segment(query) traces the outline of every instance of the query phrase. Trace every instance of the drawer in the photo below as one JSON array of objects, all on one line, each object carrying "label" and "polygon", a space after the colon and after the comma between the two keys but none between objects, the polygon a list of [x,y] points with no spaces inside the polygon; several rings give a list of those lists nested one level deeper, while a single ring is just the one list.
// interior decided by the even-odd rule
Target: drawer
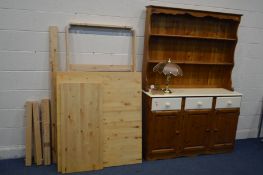
[{"label": "drawer", "polygon": [[240,106],[241,101],[241,97],[217,97],[216,102],[216,109],[221,108],[239,108]]},{"label": "drawer", "polygon": [[214,98],[210,97],[201,97],[196,98],[192,97],[194,98],[190,97],[192,98],[186,98],[185,107],[185,109],[211,109],[212,107],[212,99]]},{"label": "drawer", "polygon": [[182,98],[153,98],[152,101],[152,106],[151,110],[153,111],[164,110],[181,110],[181,106]]}]

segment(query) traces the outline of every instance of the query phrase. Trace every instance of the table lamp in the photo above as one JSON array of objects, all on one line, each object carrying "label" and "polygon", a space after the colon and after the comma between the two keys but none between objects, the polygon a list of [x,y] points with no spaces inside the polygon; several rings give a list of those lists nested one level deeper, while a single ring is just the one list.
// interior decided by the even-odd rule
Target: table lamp
[{"label": "table lamp", "polygon": [[171,62],[170,57],[167,62],[162,62],[158,63],[155,67],[154,65],[153,72],[159,72],[160,74],[164,74],[166,78],[166,87],[162,89],[164,93],[172,93],[172,92],[169,88],[170,79],[172,78],[172,74],[174,76],[182,76],[183,74],[182,70],[179,66],[179,65],[176,64]]}]

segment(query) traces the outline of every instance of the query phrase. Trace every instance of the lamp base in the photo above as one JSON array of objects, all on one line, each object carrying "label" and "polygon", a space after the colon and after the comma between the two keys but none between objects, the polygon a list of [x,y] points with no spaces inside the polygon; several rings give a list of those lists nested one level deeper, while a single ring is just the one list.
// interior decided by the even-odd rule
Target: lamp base
[{"label": "lamp base", "polygon": [[161,90],[165,93],[167,93],[168,94],[173,92],[169,89],[165,88],[164,88]]}]

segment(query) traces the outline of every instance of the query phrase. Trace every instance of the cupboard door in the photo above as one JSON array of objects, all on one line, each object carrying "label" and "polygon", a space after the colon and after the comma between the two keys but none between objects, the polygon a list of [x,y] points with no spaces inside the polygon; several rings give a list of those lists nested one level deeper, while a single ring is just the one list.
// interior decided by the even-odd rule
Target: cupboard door
[{"label": "cupboard door", "polygon": [[211,124],[211,110],[188,110],[190,111],[185,111],[185,113],[183,117],[183,123],[182,144],[182,154],[197,154],[205,152],[207,149],[210,134]]},{"label": "cupboard door", "polygon": [[149,136],[149,143],[148,147],[149,151],[148,150],[149,155],[147,159],[154,159],[168,156],[169,157],[173,157],[176,153],[177,148],[176,146],[178,143],[178,137],[180,133],[179,129],[180,123],[180,112],[176,111],[170,112],[163,111],[161,112],[157,111],[159,112],[152,112],[152,114],[149,119],[150,124],[149,125]]},{"label": "cupboard door", "polygon": [[239,113],[239,109],[217,109],[215,113],[214,122],[213,133],[212,142],[212,146],[214,150],[218,150],[231,149],[233,148],[235,141],[236,132],[238,119]]}]

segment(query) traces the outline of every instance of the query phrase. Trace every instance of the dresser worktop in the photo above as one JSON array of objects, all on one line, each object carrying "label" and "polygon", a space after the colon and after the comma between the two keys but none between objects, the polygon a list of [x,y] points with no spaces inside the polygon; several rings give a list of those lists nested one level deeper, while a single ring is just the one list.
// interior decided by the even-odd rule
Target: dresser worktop
[{"label": "dresser worktop", "polygon": [[192,97],[196,97],[221,96],[242,96],[242,94],[238,92],[234,91],[232,91],[222,88],[171,88],[172,93],[168,94],[166,94],[161,91],[153,90],[150,92],[142,91],[146,94],[151,97],[186,97],[184,96]]}]

